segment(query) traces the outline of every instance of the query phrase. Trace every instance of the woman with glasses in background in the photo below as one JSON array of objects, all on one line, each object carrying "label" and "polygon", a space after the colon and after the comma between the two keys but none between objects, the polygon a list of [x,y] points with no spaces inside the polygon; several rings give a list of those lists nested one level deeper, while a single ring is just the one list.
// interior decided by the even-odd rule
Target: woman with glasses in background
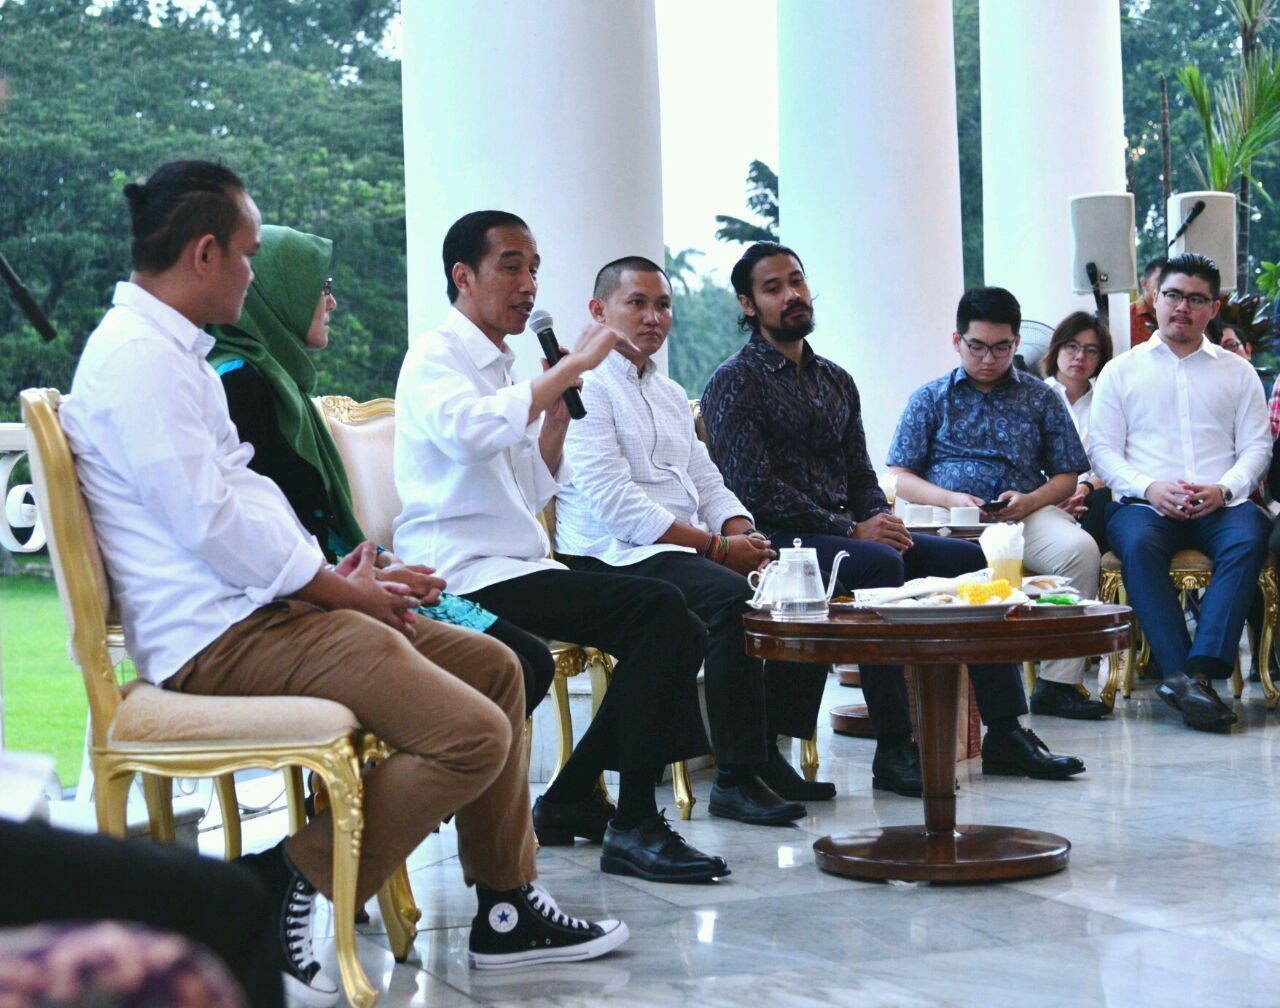
[{"label": "woman with glasses in background", "polygon": [[[1063,400],[1087,454],[1089,450],[1089,417],[1095,379],[1102,368],[1112,357],[1112,341],[1106,323],[1094,314],[1078,311],[1064,317],[1055,330],[1042,363],[1046,382]],[[1058,506],[1076,518],[1097,543],[1101,554],[1106,552],[1105,511],[1112,495],[1099,475],[1092,471],[1080,475],[1076,491]]]}]

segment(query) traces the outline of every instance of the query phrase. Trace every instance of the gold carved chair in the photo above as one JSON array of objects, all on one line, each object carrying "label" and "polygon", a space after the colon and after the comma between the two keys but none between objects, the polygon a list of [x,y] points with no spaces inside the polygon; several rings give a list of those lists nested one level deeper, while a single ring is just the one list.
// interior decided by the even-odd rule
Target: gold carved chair
[{"label": "gold carved chair", "polygon": [[[394,482],[394,399],[382,398],[360,403],[346,396],[323,396],[314,400],[336,441],[348,478],[356,517],[364,533],[377,543],[390,544],[393,524],[402,507]],[[600,707],[612,673],[612,659],[601,651],[568,643],[547,641],[557,670],[551,689],[559,732],[556,772],[566,763],[573,748],[573,733],[567,686],[568,678],[586,672],[590,675],[593,712]],[[677,803],[685,819],[692,809],[692,798],[685,775],[686,796],[683,800],[677,786]],[[526,723],[526,755],[530,755],[532,743],[532,717]],[[554,526],[548,531],[554,539]]]},{"label": "gold carved chair", "polygon": [[[1257,582],[1264,601],[1264,618],[1256,653],[1266,708],[1272,711],[1280,701],[1280,693],[1271,680],[1269,658],[1280,612],[1280,591],[1274,561],[1269,555]],[[1140,631],[1132,635],[1122,663],[1112,659],[1107,682],[1102,691],[1102,699],[1113,707],[1116,692],[1121,690],[1128,699],[1139,670],[1147,665],[1151,655],[1149,643],[1141,632],[1135,614],[1133,618],[1134,627]],[[1206,589],[1212,579],[1212,561],[1204,554],[1195,550],[1179,550],[1173,554],[1169,572],[1184,608],[1188,592]],[[1103,555],[1099,594],[1100,601],[1127,604],[1128,597],[1122,578],[1121,560],[1113,551]],[[1233,694],[1238,700],[1242,695],[1244,682],[1238,656],[1232,678]]]},{"label": "gold carved chair", "polygon": [[[817,730],[810,739],[801,740],[801,769],[806,780],[812,781],[816,779],[819,763],[817,744]],[[700,400],[690,399],[689,404],[693,416],[696,435],[705,446],[714,463],[711,444],[700,406]]]},{"label": "gold carved chair", "polygon": [[[208,777],[218,779],[220,800],[238,769],[307,767],[317,773],[327,786],[334,814],[333,922],[338,963],[346,997],[359,1008],[371,1007],[378,998],[357,957],[354,932],[355,892],[363,819],[359,759],[371,744],[346,706],[319,698],[194,696],[169,692],[136,678],[121,685],[107,634],[112,599],[97,541],[58,415],[61,399],[57,390],[29,389],[20,394],[22,414],[29,431],[29,460],[75,663],[80,667],[87,694],[91,729],[90,758],[95,780],[95,804],[100,831],[125,836],[127,796],[134,774],[142,774],[153,838],[173,841],[171,782],[173,777]],[[396,958],[406,956],[415,934],[412,923],[398,916],[389,885],[379,894]]]}]

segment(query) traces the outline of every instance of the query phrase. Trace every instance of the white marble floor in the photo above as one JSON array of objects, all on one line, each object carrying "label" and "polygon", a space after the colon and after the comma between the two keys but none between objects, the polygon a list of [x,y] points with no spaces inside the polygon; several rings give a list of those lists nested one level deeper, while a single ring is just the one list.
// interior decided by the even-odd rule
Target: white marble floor
[{"label": "white marble floor", "polygon": [[[395,964],[376,920],[360,930],[361,957],[385,1005],[609,1005],[657,1008],[664,1005],[1051,1006],[1280,1006],[1280,805],[1276,801],[1280,728],[1252,683],[1237,706],[1242,722],[1226,737],[1191,732],[1146,688],[1118,703],[1116,716],[1099,724],[1031,719],[1051,748],[1084,757],[1089,772],[1067,783],[982,777],[979,759],[958,765],[960,822],[1027,826],[1061,833],[1073,842],[1070,867],[1058,874],[1028,882],[972,885],[862,883],[821,873],[809,847],[823,833],[922,821],[920,802],[870,790],[871,742],[832,735],[823,723],[820,739],[821,777],[838,783],[839,799],[810,805],[810,816],[791,828],[751,827],[707,816],[708,773],[696,778],[694,819],[677,827],[697,847],[726,856],[734,874],[715,885],[684,887],[601,875],[596,846],[544,850],[538,859],[542,880],[565,908],[580,915],[626,919],[633,936],[617,953],[593,963],[478,975],[464,965],[473,898],[461,881],[451,829],[429,839],[410,861],[413,886],[424,915],[414,953],[406,964]],[[825,706],[857,698],[831,681]],[[321,939],[322,958],[334,968],[331,940]],[[658,800],[673,805],[665,787]]]}]

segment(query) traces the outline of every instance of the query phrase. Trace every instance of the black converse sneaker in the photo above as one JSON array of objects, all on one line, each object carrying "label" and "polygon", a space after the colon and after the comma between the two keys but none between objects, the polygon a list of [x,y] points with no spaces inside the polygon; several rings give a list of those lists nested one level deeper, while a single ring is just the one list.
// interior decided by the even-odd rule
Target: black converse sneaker
[{"label": "black converse sneaker", "polygon": [[501,969],[555,962],[581,961],[598,957],[621,945],[630,936],[626,923],[610,919],[594,923],[564,914],[546,890],[535,884],[528,884],[516,890],[496,892],[478,887],[479,909],[472,923],[469,942],[469,964],[476,969]]},{"label": "black converse sneaker", "polygon": [[317,891],[299,873],[291,872],[291,879],[281,906],[280,923],[280,937],[283,959],[281,965],[286,996],[291,1002],[313,1008],[330,1008],[338,1003],[339,996],[338,986],[322,969],[312,950],[312,931]]}]

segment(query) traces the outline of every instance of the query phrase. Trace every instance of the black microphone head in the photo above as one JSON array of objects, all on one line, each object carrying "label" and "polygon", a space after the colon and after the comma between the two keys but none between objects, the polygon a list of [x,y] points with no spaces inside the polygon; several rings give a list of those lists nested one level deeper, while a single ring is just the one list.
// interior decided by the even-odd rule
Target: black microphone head
[{"label": "black microphone head", "polygon": [[540,333],[553,328],[553,319],[549,312],[540,309],[534,311],[529,317],[528,327],[536,333]]},{"label": "black microphone head", "polygon": [[1201,200],[1196,200],[1192,207],[1192,211],[1196,213],[1202,212],[1205,209],[1206,205],[1205,201]]}]

